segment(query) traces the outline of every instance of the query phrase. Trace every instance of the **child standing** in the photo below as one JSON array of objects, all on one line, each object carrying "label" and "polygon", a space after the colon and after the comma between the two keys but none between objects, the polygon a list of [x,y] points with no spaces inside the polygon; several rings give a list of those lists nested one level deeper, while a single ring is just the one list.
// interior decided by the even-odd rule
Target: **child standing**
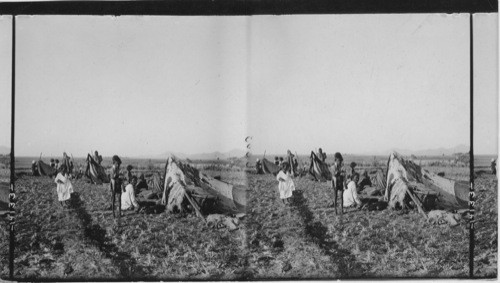
[{"label": "child standing", "polygon": [[333,189],[333,203],[332,205],[335,209],[335,214],[337,214],[337,197],[339,194],[340,200],[340,214],[343,215],[343,193],[346,186],[345,180],[346,174],[345,170],[343,167],[343,159],[342,155],[337,151],[334,156],[335,161],[333,167],[332,187]]},{"label": "child standing", "polygon": [[110,175],[110,183],[112,199],[111,198],[112,203],[111,208],[113,213],[113,217],[115,217],[115,199],[117,194],[118,196],[118,200],[119,218],[121,215],[121,196],[122,190],[121,186],[120,171],[121,159],[116,155],[115,154],[112,158],[113,166],[112,164]]},{"label": "child standing", "polygon": [[282,167],[276,177],[279,182],[278,186],[280,197],[282,201],[285,205],[289,203],[289,198],[292,197],[292,193],[295,189],[294,183],[293,182],[289,164],[287,163],[289,162],[283,162],[281,167]]},{"label": "child standing", "polygon": [[65,164],[61,165],[60,170],[55,179],[57,186],[58,201],[59,201],[62,207],[66,207],[68,206],[67,202],[70,198],[71,197],[71,193],[73,193],[73,187],[69,179],[69,178],[66,166],[64,165]]}]

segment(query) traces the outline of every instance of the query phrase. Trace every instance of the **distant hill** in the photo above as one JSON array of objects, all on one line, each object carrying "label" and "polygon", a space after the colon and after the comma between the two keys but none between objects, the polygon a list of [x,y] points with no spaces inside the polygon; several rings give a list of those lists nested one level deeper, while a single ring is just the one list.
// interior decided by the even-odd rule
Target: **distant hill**
[{"label": "distant hill", "polygon": [[10,154],[10,148],[5,146],[0,146],[0,154],[4,155],[9,154]]},{"label": "distant hill", "polygon": [[222,159],[226,159],[232,157],[242,157],[244,156],[246,152],[242,150],[238,149],[233,149],[233,150],[226,152],[220,152],[218,151],[210,153],[187,154],[182,153],[170,152],[166,152],[154,157],[154,158],[165,159],[169,157],[171,155],[173,155],[181,159],[185,159],[188,158],[192,160],[216,160],[217,158]]},{"label": "distant hill", "polygon": [[469,146],[463,145],[459,145],[451,148],[442,148],[444,147],[433,149],[417,150],[413,150],[398,148],[394,148],[389,150],[376,153],[375,155],[388,155],[392,152],[395,151],[403,155],[410,156],[408,155],[423,156],[441,156],[443,155],[448,156],[452,155],[456,153],[465,153],[469,152]]}]

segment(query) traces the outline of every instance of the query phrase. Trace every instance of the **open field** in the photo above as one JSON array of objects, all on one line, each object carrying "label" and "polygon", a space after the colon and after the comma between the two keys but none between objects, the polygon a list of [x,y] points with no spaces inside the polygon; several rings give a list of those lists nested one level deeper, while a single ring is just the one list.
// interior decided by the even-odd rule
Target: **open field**
[{"label": "open field", "polygon": [[[383,278],[407,277],[462,278],[468,276],[469,238],[466,219],[461,220],[459,225],[454,227],[429,223],[415,211],[350,211],[338,217],[329,206],[332,194],[328,184],[314,182],[305,177],[295,179],[296,190],[291,206],[283,206],[279,200],[275,176],[259,175],[233,170],[204,170],[208,175],[219,176],[229,183],[247,185],[247,216],[236,231],[211,228],[194,215],[148,214],[136,214],[128,210],[119,222],[114,221],[108,208],[110,195],[107,185],[98,186],[89,184],[83,180],[74,180],[75,190],[70,209],[64,210],[58,205],[54,181],[47,177],[33,177],[28,175],[30,158],[21,169],[15,186],[18,194],[15,276],[20,279],[46,278],[83,280],[112,278],[125,279],[141,278],[160,279],[208,279],[323,278]],[[497,179],[486,172],[476,178],[478,196],[475,262],[475,276],[491,278],[497,275]],[[428,171],[443,172],[447,178],[464,181],[469,181],[469,169],[464,167],[428,166]],[[5,228],[1,230],[2,278],[8,275],[8,235]],[[138,172],[147,172],[148,160],[137,160]],[[163,170],[164,164],[159,160],[154,162],[153,170]],[[371,160],[365,160],[365,169],[372,169]],[[381,161],[378,166],[385,168]]]},{"label": "open field", "polygon": [[[358,211],[352,210],[342,216],[336,216],[333,208],[330,208],[332,193],[328,184],[315,182],[305,178],[295,179],[296,189],[291,206],[285,206],[281,204],[277,190],[277,182],[272,175],[253,175],[249,176],[249,185],[252,189],[248,197],[248,206],[247,229],[251,258],[249,267],[255,274],[256,278],[346,278],[429,277],[468,277],[468,232],[466,220],[462,220],[458,226],[430,224],[415,211]],[[468,175],[463,168],[455,168],[453,176],[460,180],[465,180]],[[444,168],[433,168],[439,172]]]},{"label": "open field", "polygon": [[498,256],[498,195],[498,180],[496,176],[486,173],[480,175],[475,179],[476,203],[476,210],[475,221],[476,221],[474,262],[475,268],[475,276],[480,277],[493,278],[497,278]]},{"label": "open field", "polygon": [[[21,279],[38,279],[42,278],[83,280],[113,278],[129,279],[137,278],[172,279],[235,279],[243,277],[246,254],[246,236],[244,227],[232,232],[225,229],[210,228],[199,218],[194,215],[150,214],[137,214],[128,210],[119,222],[114,221],[108,208],[110,196],[108,185],[92,185],[82,180],[74,180],[75,193],[71,197],[71,209],[62,209],[58,204],[54,181],[47,177],[34,177],[27,175],[21,175],[16,182],[18,197],[15,277]],[[230,175],[233,183],[245,184],[244,175],[236,173]],[[219,172],[224,181],[226,177],[224,172]],[[4,269],[2,274],[4,278],[8,270]]]}]

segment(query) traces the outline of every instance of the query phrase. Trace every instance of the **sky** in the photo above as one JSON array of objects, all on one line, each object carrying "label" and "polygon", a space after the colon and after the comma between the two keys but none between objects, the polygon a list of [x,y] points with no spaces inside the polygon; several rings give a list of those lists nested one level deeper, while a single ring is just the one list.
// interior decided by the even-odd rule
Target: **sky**
[{"label": "sky", "polygon": [[17,51],[19,55],[17,63],[18,84],[16,99],[16,151],[21,155],[60,155],[64,150],[81,157],[92,150],[98,150],[102,155],[139,156],[157,155],[167,152],[198,153],[230,150],[245,147],[246,119],[246,39],[245,34],[237,31],[244,30],[246,18],[239,17],[166,17],[24,16],[17,20]]},{"label": "sky", "polygon": [[[235,17],[124,17],[90,16],[19,16],[16,20],[16,156],[61,155],[64,150],[78,157],[97,149],[102,155],[145,156],[171,152],[196,153],[245,149],[245,137],[250,134],[252,153],[285,153],[287,148],[304,154],[320,146],[327,152],[371,154],[395,148],[418,150],[469,144],[469,15],[394,14],[390,15],[302,15]],[[494,15],[475,15],[475,112],[475,153],[496,153],[498,140],[498,16]],[[0,17],[0,91],[2,115],[0,131],[10,133],[10,17]],[[0,145],[10,145],[10,136],[2,135]]]},{"label": "sky", "polygon": [[[469,104],[469,15],[446,15],[436,14],[398,15],[385,15],[265,16],[252,18],[251,33],[251,72],[252,82],[249,100],[251,122],[249,127],[253,137],[252,150],[256,153],[285,153],[287,149],[305,154],[320,147],[327,152],[338,152],[359,154],[383,152],[395,148],[415,150],[450,148],[460,145],[469,146],[470,131]],[[481,92],[479,106],[489,108],[477,118],[484,123],[484,130],[478,132],[476,147],[478,153],[495,153],[498,134],[495,97],[497,80],[494,75],[496,71],[496,48],[497,16],[481,19],[482,24],[478,26],[483,41],[475,47],[476,54],[483,54],[475,67],[475,75],[488,86],[475,88]],[[488,57],[492,61],[485,64]]]},{"label": "sky", "polygon": [[12,20],[12,16],[0,16],[0,146],[4,146],[10,148],[11,144],[11,57],[12,43],[11,45],[12,28],[11,24]]}]

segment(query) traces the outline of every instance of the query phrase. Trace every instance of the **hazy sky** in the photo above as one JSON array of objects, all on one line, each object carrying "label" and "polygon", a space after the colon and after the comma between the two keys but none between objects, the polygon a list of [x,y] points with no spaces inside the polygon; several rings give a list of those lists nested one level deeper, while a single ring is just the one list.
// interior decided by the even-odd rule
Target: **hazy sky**
[{"label": "hazy sky", "polygon": [[[16,155],[60,155],[64,150],[80,156],[97,149],[104,155],[137,156],[159,154],[167,151],[191,153],[244,149],[245,135],[253,135],[252,152],[283,153],[287,148],[304,153],[321,146],[328,152],[367,153],[384,151],[391,148],[423,149],[469,145],[469,15],[406,15],[325,15],[226,17],[102,17],[80,16],[21,16],[17,18]],[[475,122],[482,126],[475,126],[475,153],[493,153],[497,151],[498,123],[497,14],[475,16]],[[10,17],[1,17],[0,22],[0,88],[2,115],[0,131],[10,133]],[[2,135],[0,145],[10,145],[10,137]]]},{"label": "hazy sky", "polygon": [[93,149],[105,155],[137,156],[163,153],[168,151],[190,153],[226,151],[236,148],[244,149],[246,129],[246,52],[245,17],[154,17],[24,16],[17,19],[18,51],[17,72],[18,76],[16,126],[16,151],[21,155],[62,154],[63,149],[77,155],[83,155]]},{"label": "hazy sky", "polygon": [[[253,135],[253,152],[284,153],[287,148],[303,153],[321,147],[328,152],[362,153],[379,152],[395,148],[401,148],[413,150],[454,147],[460,144],[469,145],[469,15],[364,15],[256,17],[252,18],[251,35],[251,64],[250,131]],[[482,132],[482,139],[496,140],[497,129],[493,127],[497,118],[490,98],[498,93],[491,86],[496,84],[496,59],[489,64],[477,65],[475,76],[484,78],[489,86],[481,89],[487,92],[489,109],[482,118],[490,133]],[[482,35],[491,34],[494,38],[484,42],[493,46],[476,46],[477,53],[485,52],[482,57],[496,58],[496,17],[488,19],[483,18]],[[481,144],[479,136],[476,145],[479,152],[496,152],[495,142]]]},{"label": "hazy sky", "polygon": [[474,16],[474,97],[474,154],[485,154],[498,153],[498,142],[499,132],[498,115],[499,99],[498,80],[499,76],[498,69],[498,14],[480,14]]},{"label": "hazy sky", "polygon": [[0,117],[0,146],[5,146],[10,148],[11,142],[11,53],[12,45],[11,47],[12,26],[11,24],[12,20],[11,16],[0,16]]}]

